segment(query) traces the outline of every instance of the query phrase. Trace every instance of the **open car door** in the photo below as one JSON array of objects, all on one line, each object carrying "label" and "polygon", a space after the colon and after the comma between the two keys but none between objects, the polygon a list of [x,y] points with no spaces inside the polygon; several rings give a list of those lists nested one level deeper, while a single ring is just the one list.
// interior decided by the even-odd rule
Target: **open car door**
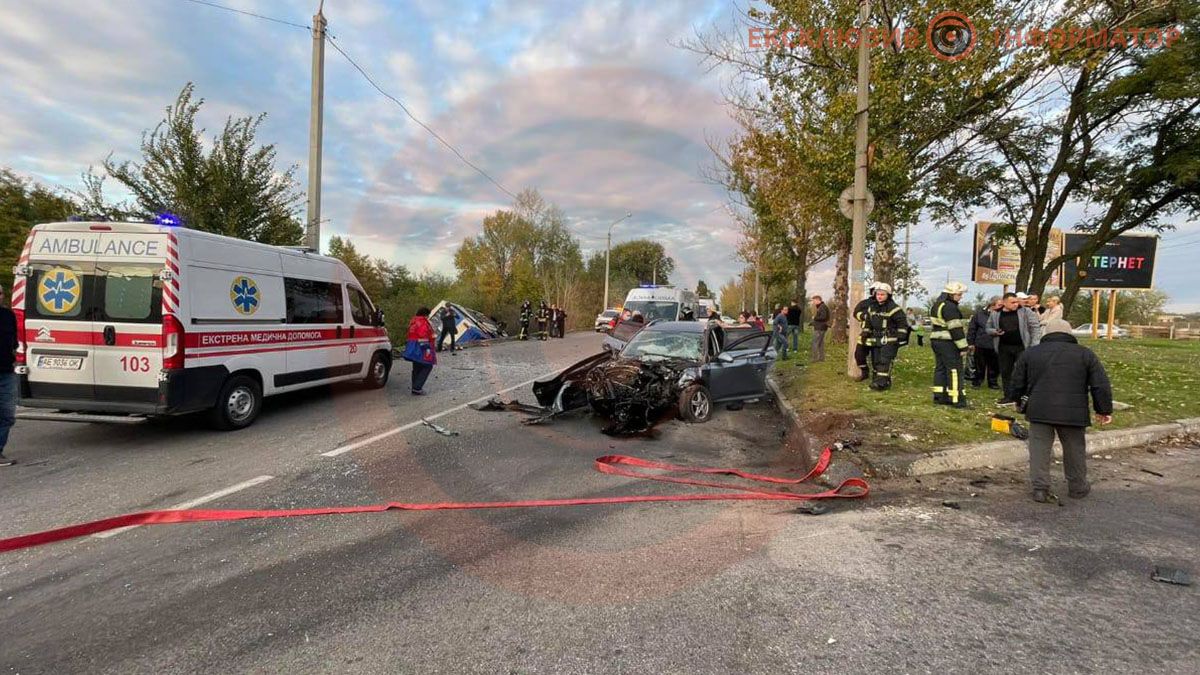
[{"label": "open car door", "polygon": [[771,347],[771,333],[757,331],[748,335],[740,335],[730,341],[704,366],[707,371],[710,392],[714,401],[754,398],[764,396],[766,392],[766,377],[775,357]]}]

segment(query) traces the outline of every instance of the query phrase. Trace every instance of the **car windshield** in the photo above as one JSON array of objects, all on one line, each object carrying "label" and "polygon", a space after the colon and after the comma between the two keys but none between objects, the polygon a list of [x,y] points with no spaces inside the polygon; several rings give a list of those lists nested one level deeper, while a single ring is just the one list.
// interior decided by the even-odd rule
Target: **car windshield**
[{"label": "car windshield", "polygon": [[633,337],[621,352],[622,357],[649,360],[680,359],[699,361],[702,356],[702,334],[698,332],[676,332],[644,330]]},{"label": "car windshield", "polygon": [[659,301],[635,301],[626,303],[625,307],[628,311],[641,313],[647,322],[657,319],[662,319],[673,321],[678,319],[679,303]]},{"label": "car windshield", "polygon": [[605,318],[611,318],[616,317],[619,313],[614,310],[607,310],[602,312],[601,316]]}]

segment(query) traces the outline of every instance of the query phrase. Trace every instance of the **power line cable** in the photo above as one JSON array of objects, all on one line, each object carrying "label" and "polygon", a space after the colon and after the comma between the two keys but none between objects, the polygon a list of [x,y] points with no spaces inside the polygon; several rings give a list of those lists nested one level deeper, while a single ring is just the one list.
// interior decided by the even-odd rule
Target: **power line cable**
[{"label": "power line cable", "polygon": [[301,24],[286,20],[255,13],[219,4],[205,0],[183,0],[191,3],[240,14],[264,20],[311,31],[311,25]]},{"label": "power line cable", "polygon": [[481,168],[469,160],[456,148],[430,127],[419,119],[398,99],[386,91],[352,58],[338,45],[336,40],[331,37],[329,44],[358,71],[367,82],[382,95],[394,103],[414,122],[425,130],[448,149],[464,163],[489,181],[501,191],[516,200],[517,195],[512,192]]}]

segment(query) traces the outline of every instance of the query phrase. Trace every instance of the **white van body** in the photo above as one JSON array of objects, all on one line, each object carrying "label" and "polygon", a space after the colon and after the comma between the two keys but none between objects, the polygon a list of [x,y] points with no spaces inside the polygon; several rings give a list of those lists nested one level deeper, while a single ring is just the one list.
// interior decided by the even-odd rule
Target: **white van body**
[{"label": "white van body", "polygon": [[391,343],[378,313],[349,269],[338,259],[177,227],[140,223],[70,222],[36,225],[31,231],[15,270],[12,306],[18,318],[17,370],[21,378],[22,405],[73,412],[166,415],[212,409],[217,426],[238,429],[254,421],[264,396],[347,380],[361,380],[373,386],[384,386],[391,364]]},{"label": "white van body", "polygon": [[677,289],[672,286],[661,286],[646,285],[629,290],[622,309],[641,313],[647,322],[655,320],[665,320],[669,321],[684,320],[690,316],[695,319],[698,306],[698,297],[694,292],[684,289]]}]

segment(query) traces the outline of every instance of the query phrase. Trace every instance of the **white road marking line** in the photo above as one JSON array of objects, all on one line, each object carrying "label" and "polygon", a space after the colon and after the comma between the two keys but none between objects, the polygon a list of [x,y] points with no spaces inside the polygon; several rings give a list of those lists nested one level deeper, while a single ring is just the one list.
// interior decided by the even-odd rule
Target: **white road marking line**
[{"label": "white road marking line", "polygon": [[[342,446],[320,454],[326,457],[335,457],[375,443],[379,441],[422,425],[423,419],[414,421],[350,444]],[[560,368],[550,372],[468,402],[453,407],[431,415],[424,416],[423,420],[432,421],[464,409],[473,404],[485,401],[497,395],[503,394],[559,373],[564,369]]]},{"label": "white road marking line", "polygon": [[[186,510],[224,497],[271,480],[273,476],[263,475],[189,501],[162,510]],[[140,525],[133,525],[91,535],[95,538],[105,539],[126,531],[141,527]]]}]

